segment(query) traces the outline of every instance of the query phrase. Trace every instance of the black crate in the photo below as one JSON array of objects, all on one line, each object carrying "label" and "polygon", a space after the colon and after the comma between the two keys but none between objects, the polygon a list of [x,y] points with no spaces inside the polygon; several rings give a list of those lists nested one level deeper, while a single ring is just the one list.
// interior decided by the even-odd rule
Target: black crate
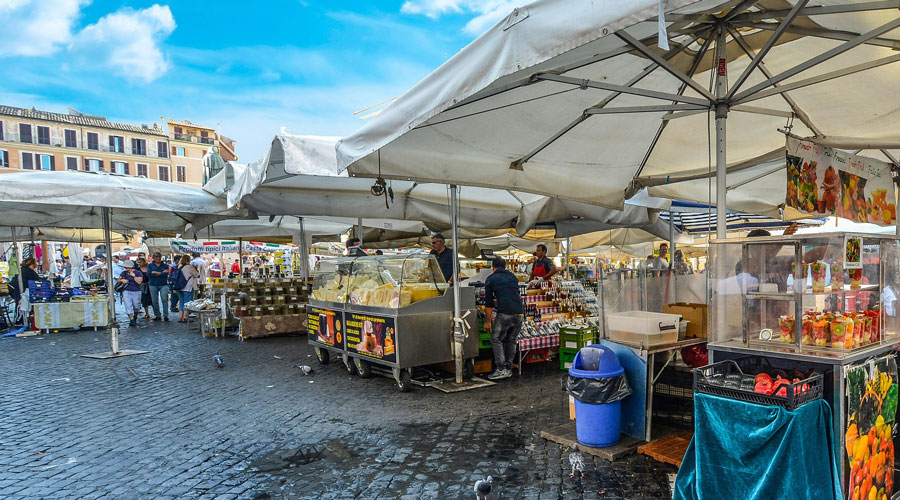
[{"label": "black crate", "polygon": [[[786,396],[767,395],[737,388],[726,387],[708,382],[712,375],[738,375],[743,376],[751,373],[751,366],[759,366],[761,362],[753,358],[746,358],[748,361],[740,360],[747,374],[735,360],[726,360],[703,367],[694,370],[694,391],[757,404],[781,406],[789,410],[794,410],[805,403],[822,398],[823,392],[823,375],[818,373],[810,377],[787,385]],[[800,390],[804,384],[808,384],[808,390],[804,392]]]},{"label": "black crate", "polygon": [[[653,422],[684,428],[693,428],[694,405],[693,397],[687,396],[671,395],[666,393],[654,392],[653,403]],[[680,391],[684,388],[675,388],[676,390]]]}]

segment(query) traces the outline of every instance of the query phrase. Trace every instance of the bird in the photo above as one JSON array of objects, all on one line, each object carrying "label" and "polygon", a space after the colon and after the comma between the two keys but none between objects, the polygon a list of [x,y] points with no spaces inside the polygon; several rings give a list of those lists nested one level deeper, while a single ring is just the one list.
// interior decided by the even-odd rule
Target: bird
[{"label": "bird", "polygon": [[474,487],[474,491],[476,494],[476,500],[486,500],[488,495],[492,492],[492,484],[493,480],[492,476],[488,476],[487,479],[480,479],[475,483]]},{"label": "bird", "polygon": [[215,365],[219,368],[223,368],[224,366],[224,361],[223,357],[219,354],[215,354],[213,360],[214,358]]},{"label": "bird", "polygon": [[575,477],[577,472],[577,477],[583,477],[584,471],[584,464],[583,457],[581,453],[577,451],[573,451],[573,452],[569,454],[569,462],[571,466],[571,470],[570,477]]},{"label": "bird", "polygon": [[310,366],[306,365],[296,365],[301,371],[304,375],[311,375],[314,371]]}]

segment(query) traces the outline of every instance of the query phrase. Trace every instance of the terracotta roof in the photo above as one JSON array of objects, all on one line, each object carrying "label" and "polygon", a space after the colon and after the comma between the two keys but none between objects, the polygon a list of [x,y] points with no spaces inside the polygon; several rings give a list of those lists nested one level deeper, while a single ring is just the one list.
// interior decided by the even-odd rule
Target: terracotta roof
[{"label": "terracotta roof", "polygon": [[145,128],[133,125],[112,122],[96,117],[57,113],[33,109],[26,109],[0,105],[0,115],[20,118],[33,119],[77,125],[125,131],[135,133],[153,135],[163,137],[167,137],[167,132],[157,127],[153,128]]}]

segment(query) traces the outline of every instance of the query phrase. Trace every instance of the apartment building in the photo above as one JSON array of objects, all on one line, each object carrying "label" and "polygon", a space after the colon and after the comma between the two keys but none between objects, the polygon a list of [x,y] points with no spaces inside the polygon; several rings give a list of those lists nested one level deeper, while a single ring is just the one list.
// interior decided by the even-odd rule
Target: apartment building
[{"label": "apartment building", "polygon": [[167,120],[167,124],[173,165],[177,176],[184,172],[189,183],[200,183],[204,182],[203,158],[212,147],[226,161],[237,161],[238,157],[235,152],[236,141],[220,135],[214,128],[202,126],[186,120],[179,121]]},{"label": "apartment building", "polygon": [[18,170],[73,170],[114,172],[119,174],[140,176],[165,181],[176,182],[169,151],[168,138],[165,130],[156,126],[143,125],[139,126],[110,122],[105,117],[85,114],[71,109],[65,114],[0,105],[0,173]]}]

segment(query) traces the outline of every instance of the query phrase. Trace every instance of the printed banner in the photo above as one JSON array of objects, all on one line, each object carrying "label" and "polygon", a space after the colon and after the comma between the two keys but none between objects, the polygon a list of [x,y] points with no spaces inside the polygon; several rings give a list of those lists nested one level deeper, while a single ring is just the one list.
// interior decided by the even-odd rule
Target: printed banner
[{"label": "printed banner", "polygon": [[893,184],[890,164],[874,159],[852,154],[815,144],[811,142],[788,138],[786,147],[787,181],[786,206],[808,216],[838,216],[857,222],[892,226],[896,219]]},{"label": "printed banner", "polygon": [[[173,240],[170,245],[172,251],[180,254],[193,252],[204,253],[234,253],[238,252],[238,241],[201,241]],[[299,247],[288,245],[281,245],[269,243],[253,242],[243,242],[243,252],[248,253],[289,252],[299,252]]]},{"label": "printed banner", "polygon": [[379,359],[392,363],[396,363],[395,338],[396,340],[395,318],[355,313],[346,313],[346,351],[355,352],[362,355]]},{"label": "printed banner", "polygon": [[894,488],[894,447],[893,438],[898,402],[897,365],[895,355],[891,355],[848,368],[846,372],[848,425],[845,434],[845,451],[850,472],[849,484],[845,485],[845,498],[852,499],[893,498]]},{"label": "printed banner", "polygon": [[343,312],[307,306],[307,330],[310,341],[331,347],[343,348],[344,337],[343,332]]}]

